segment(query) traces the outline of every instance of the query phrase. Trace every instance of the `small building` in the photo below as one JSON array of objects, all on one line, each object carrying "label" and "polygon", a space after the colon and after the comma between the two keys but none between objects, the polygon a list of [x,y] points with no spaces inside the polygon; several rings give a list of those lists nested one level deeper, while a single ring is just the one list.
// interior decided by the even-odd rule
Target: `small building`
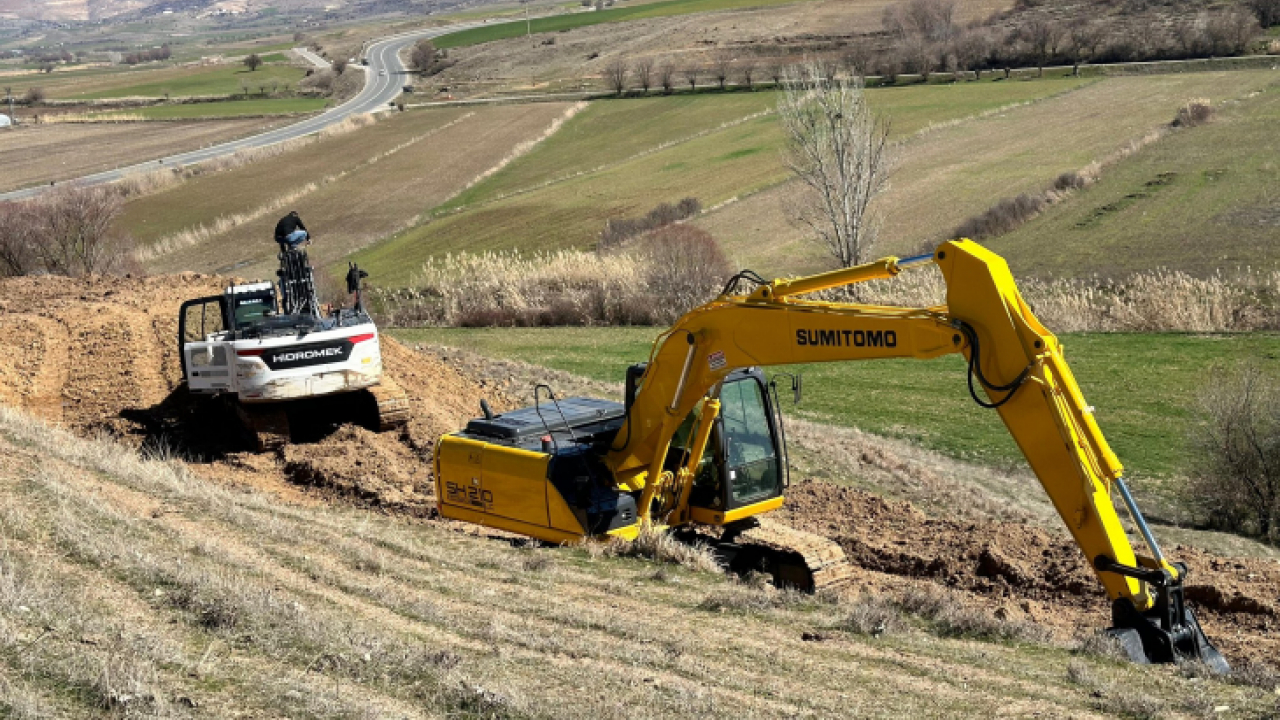
[{"label": "small building", "polygon": [[8,115],[0,113],[0,128],[6,127],[10,127],[12,124],[12,122]]}]

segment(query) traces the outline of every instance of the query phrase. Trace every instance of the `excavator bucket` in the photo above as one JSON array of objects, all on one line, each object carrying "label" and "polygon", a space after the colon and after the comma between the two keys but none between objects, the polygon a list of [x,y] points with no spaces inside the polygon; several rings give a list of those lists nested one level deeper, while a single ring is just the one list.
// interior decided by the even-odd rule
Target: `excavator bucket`
[{"label": "excavator bucket", "polygon": [[1163,571],[1123,567],[1099,557],[1097,564],[1100,570],[1115,572],[1145,581],[1155,589],[1155,603],[1148,611],[1140,611],[1129,598],[1122,597],[1114,600],[1112,606],[1112,626],[1106,632],[1114,638],[1131,661],[1141,664],[1173,663],[1183,661],[1200,661],[1219,674],[1230,673],[1230,665],[1207,638],[1191,608],[1185,605],[1183,584],[1188,572],[1186,566],[1180,563],[1174,564],[1179,573],[1177,579]]}]

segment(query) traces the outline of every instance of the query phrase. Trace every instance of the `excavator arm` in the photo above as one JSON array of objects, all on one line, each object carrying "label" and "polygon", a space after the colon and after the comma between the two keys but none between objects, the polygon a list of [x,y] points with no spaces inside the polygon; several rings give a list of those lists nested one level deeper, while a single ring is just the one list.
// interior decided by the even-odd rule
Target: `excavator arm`
[{"label": "excavator arm", "polygon": [[[893,258],[807,278],[761,283],[748,295],[725,294],[685,315],[656,341],[645,373],[607,462],[620,486],[641,493],[639,516],[646,520],[652,498],[673,480],[662,472],[673,434],[688,414],[700,407],[697,453],[684,461],[677,495],[687,498],[687,485],[718,407],[719,390],[729,373],[747,367],[894,358],[931,358],[958,352],[968,360],[970,393],[981,407],[996,409],[1113,602],[1113,633],[1135,660],[1166,662],[1182,656],[1198,657],[1226,672],[1227,664],[1207,640],[1181,596],[1186,567],[1166,560],[1124,483],[1122,466],[1103,436],[1065,360],[1058,339],[1040,324],[1019,292],[1005,261],[972,241],[958,240],[942,244],[933,254],[901,261]],[[799,297],[814,292],[897,275],[907,266],[935,262],[947,282],[947,305],[920,309],[816,301]],[[1137,555],[1123,528],[1111,497],[1118,491],[1148,547],[1149,555]]]}]

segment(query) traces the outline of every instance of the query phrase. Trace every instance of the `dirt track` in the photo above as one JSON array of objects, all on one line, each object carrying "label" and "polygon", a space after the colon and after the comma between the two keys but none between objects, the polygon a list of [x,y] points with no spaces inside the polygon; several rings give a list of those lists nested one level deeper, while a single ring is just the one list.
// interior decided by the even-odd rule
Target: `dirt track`
[{"label": "dirt track", "polygon": [[[0,280],[0,400],[86,434],[104,430],[139,444],[176,443],[201,471],[229,482],[264,488],[291,501],[316,502],[338,497],[422,517],[433,516],[429,458],[436,437],[476,414],[481,396],[502,410],[513,400],[482,373],[466,375],[434,356],[416,352],[384,337],[384,365],[410,395],[412,417],[403,432],[380,435],[346,425],[317,441],[290,445],[277,455],[247,453],[221,419],[199,412],[181,390],[176,352],[176,316],[182,300],[219,292],[226,281],[213,276],[185,274],[141,279],[118,278],[71,281],[57,277]],[[1067,635],[1108,624],[1106,598],[1067,535],[1024,523],[970,522],[931,518],[911,505],[820,482],[797,482],[778,518],[796,527],[825,535],[840,543],[859,570],[857,590],[894,588],[905,582],[938,582],[964,592],[968,600],[1002,614],[1028,618]],[[1274,662],[1280,653],[1280,565],[1271,561],[1217,556],[1192,548],[1176,547],[1169,553],[1192,567],[1187,594],[1200,611],[1207,633],[1231,659]]]}]

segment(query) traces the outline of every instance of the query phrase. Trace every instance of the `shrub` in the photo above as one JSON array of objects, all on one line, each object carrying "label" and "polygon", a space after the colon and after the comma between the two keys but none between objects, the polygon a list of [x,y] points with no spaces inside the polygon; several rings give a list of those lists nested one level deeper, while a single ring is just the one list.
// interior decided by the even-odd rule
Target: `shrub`
[{"label": "shrub", "polygon": [[984,212],[967,220],[953,231],[957,237],[965,237],[975,240],[998,236],[1012,231],[1039,213],[1047,205],[1045,197],[1024,193],[1012,198],[1006,198]]},{"label": "shrub", "polygon": [[570,251],[524,255],[518,251],[454,256],[429,260],[407,288],[396,290],[373,290],[370,295],[383,323],[392,325],[501,326],[602,325],[658,325],[671,323],[691,307],[713,298],[728,276],[728,265],[713,238],[703,231],[683,226],[673,226],[633,240],[617,252],[597,253]]},{"label": "shrub", "polygon": [[1252,365],[1230,373],[1219,370],[1212,373],[1199,399],[1205,425],[1190,438],[1197,448],[1200,465],[1193,477],[1191,488],[1211,524],[1222,529],[1270,540],[1280,536],[1280,382]]},{"label": "shrub", "polygon": [[700,201],[695,198],[689,197],[681,200],[676,204],[664,203],[658,205],[641,218],[612,218],[606,221],[605,228],[602,232],[597,247],[601,250],[609,250],[615,248],[628,239],[644,233],[697,215],[701,210]]},{"label": "shrub", "polygon": [[65,185],[44,193],[34,199],[5,205],[0,211],[0,274],[18,275],[39,272],[67,275],[121,271],[130,263],[131,240],[112,231],[112,224],[124,207],[121,195],[112,188]]},{"label": "shrub", "polygon": [[899,607],[892,602],[879,596],[865,596],[860,598],[851,605],[847,614],[839,624],[840,629],[856,634],[877,637],[886,634],[894,634],[905,628],[905,620]]},{"label": "shrub", "polygon": [[1194,127],[1206,124],[1212,118],[1213,110],[1210,99],[1195,99],[1189,101],[1179,108],[1174,119],[1171,124],[1174,127]]}]

